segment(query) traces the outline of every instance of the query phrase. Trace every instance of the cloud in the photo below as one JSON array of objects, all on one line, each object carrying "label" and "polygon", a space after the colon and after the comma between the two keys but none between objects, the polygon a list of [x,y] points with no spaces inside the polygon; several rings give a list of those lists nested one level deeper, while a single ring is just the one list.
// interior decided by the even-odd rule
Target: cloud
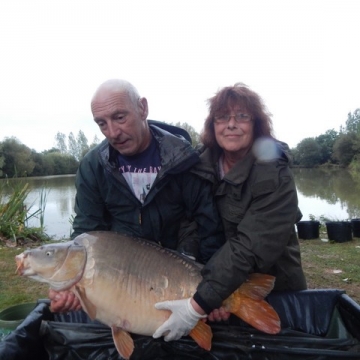
[{"label": "cloud", "polygon": [[14,0],[0,4],[0,40],[2,44],[0,95],[1,100],[0,117],[1,128],[0,139],[6,136],[16,136],[25,144],[39,151],[49,148],[57,131],[67,134],[82,129],[90,139],[100,131],[93,124],[89,105],[92,94],[100,83],[109,78],[124,78],[132,82],[149,101],[151,118],[171,122],[187,122],[200,132],[207,111],[206,100],[219,88],[240,81],[245,82],[262,96],[273,116],[276,135],[292,147],[304,138],[317,136],[332,128],[338,131],[347,119],[347,114],[359,107],[358,86],[360,82],[360,70],[358,64],[358,44],[360,5],[358,1],[343,0],[295,1],[249,1],[225,0],[221,3],[213,1],[144,1],[26,1]]}]

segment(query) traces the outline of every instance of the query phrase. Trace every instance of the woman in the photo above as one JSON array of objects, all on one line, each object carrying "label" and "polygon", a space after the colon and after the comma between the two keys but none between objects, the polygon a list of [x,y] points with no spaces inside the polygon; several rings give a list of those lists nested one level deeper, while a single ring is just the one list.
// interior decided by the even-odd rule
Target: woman
[{"label": "woman", "polygon": [[[270,274],[276,277],[274,290],[299,290],[306,289],[306,281],[301,265],[300,250],[294,224],[301,220],[301,213],[298,207],[297,193],[293,177],[289,167],[289,159],[288,146],[275,140],[272,134],[272,122],[260,96],[243,84],[222,88],[209,102],[209,115],[205,121],[202,139],[205,149],[201,155],[202,160],[200,171],[206,174],[210,174],[215,190],[214,194],[222,217],[227,242],[215,256],[208,262],[203,271],[204,279],[195,295],[195,301],[207,312],[218,307],[224,299],[243,283],[250,273],[257,272]],[[212,297],[207,296],[211,291]],[[213,297],[214,291],[217,296]]]},{"label": "woman", "polygon": [[[288,145],[275,140],[272,134],[272,121],[259,95],[243,84],[239,83],[233,86],[223,88],[209,100],[209,115],[205,121],[202,139],[204,146],[201,156],[202,160],[196,171],[212,181],[215,197],[222,219],[227,242],[221,248],[208,262],[202,270],[203,280],[199,285],[196,293],[187,303],[183,300],[167,303],[165,307],[173,312],[167,323],[160,328],[157,335],[165,330],[170,331],[165,340],[177,339],[182,330],[182,335],[205,313],[210,314],[210,320],[226,319],[229,315],[218,309],[224,300],[246,280],[249,274],[256,272],[270,274],[276,277],[274,290],[306,290],[306,281],[301,265],[300,249],[294,226],[301,218],[294,179],[289,168]],[[181,323],[180,317],[186,319]]]}]

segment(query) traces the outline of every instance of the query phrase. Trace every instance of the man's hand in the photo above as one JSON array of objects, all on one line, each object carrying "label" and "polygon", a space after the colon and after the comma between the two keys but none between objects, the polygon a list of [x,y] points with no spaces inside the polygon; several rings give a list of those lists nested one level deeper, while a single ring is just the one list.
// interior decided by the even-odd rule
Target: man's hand
[{"label": "man's hand", "polygon": [[230,312],[224,311],[226,310],[222,307],[218,308],[220,309],[214,309],[208,316],[208,320],[212,322],[217,321],[217,322],[224,321],[228,320],[231,314]]},{"label": "man's hand", "polygon": [[158,338],[165,335],[164,340],[167,341],[177,340],[186,335],[192,330],[200,319],[208,317],[206,315],[202,315],[197,312],[191,304],[191,299],[190,298],[186,299],[160,302],[155,304],[156,309],[161,310],[170,310],[172,313],[168,319],[157,329],[153,335],[154,338]]},{"label": "man's hand", "polygon": [[81,305],[79,300],[72,291],[57,291],[50,289],[49,292],[49,298],[51,301],[50,308],[52,312],[64,312],[80,310],[81,309]]}]

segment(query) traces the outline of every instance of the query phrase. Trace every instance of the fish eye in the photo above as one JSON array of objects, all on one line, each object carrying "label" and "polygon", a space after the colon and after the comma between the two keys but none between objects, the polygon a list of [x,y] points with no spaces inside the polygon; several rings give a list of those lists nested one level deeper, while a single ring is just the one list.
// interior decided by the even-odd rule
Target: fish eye
[{"label": "fish eye", "polygon": [[51,256],[52,255],[52,251],[47,251],[46,254],[46,256]]}]

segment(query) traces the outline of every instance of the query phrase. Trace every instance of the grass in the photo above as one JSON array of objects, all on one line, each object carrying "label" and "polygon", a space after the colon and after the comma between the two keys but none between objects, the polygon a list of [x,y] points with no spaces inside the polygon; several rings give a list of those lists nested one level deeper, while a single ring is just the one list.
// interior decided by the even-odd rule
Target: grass
[{"label": "grass", "polygon": [[341,243],[329,242],[325,242],[319,239],[313,240],[300,240],[300,244],[302,257],[302,262],[308,285],[309,288],[332,288],[343,289],[351,297],[360,304],[360,238],[355,238],[351,241]]},{"label": "grass", "polygon": [[[25,205],[25,201],[30,191],[28,183],[25,183],[20,180],[12,182],[4,181],[0,183],[0,290],[0,310],[13,305],[28,302],[33,302],[40,298],[47,297],[48,289],[48,285],[42,284],[25,278],[21,278],[15,274],[15,256],[24,250],[24,245],[37,246],[41,243],[49,239],[44,230],[44,217],[47,192],[43,188],[40,197],[39,209],[32,211],[32,204],[29,208]],[[27,224],[32,217],[38,217],[40,222],[40,227],[28,227]]]},{"label": "grass", "polygon": [[15,256],[25,250],[24,249],[18,248],[9,248],[4,246],[0,246],[0,310],[13,305],[28,302],[36,302],[37,299],[43,298],[47,298],[47,295],[49,286],[32,280],[27,278],[23,278],[16,274],[15,273],[16,267],[15,260]]},{"label": "grass", "polygon": [[[44,231],[44,217],[47,192],[43,188],[40,197],[39,209],[32,211],[32,204],[29,208],[25,206],[25,200],[30,192],[28,184],[20,180],[12,182],[6,181],[0,183],[0,290],[0,310],[11,305],[26,302],[31,302],[47,295],[47,286],[21,278],[15,274],[15,255],[23,251],[25,244],[34,246],[38,245],[49,238]],[[38,217],[40,222],[40,227],[27,227],[27,221],[33,217]]]},{"label": "grass", "polygon": [[[360,304],[360,239],[355,238],[351,241],[343,243],[337,243],[325,242],[319,239],[315,240],[300,240],[303,266],[307,279],[308,287],[313,289],[320,288],[333,288],[345,290],[348,295]],[[10,248],[0,245],[0,310],[15,304],[27,302],[33,302],[41,298],[47,298],[49,285],[40,283],[30,279],[21,277],[15,274],[16,267],[14,257],[25,249],[23,248]]]}]

